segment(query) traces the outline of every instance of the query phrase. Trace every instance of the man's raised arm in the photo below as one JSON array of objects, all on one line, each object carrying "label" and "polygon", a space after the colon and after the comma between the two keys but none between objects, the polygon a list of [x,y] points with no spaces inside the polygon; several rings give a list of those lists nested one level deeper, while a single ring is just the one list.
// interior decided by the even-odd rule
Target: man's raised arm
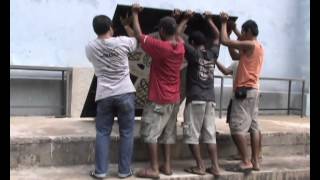
[{"label": "man's raised arm", "polygon": [[211,29],[213,34],[214,34],[213,44],[219,45],[217,44],[221,43],[219,42],[220,36],[219,38],[220,34],[218,28],[217,28],[212,19],[212,13],[210,11],[206,11],[204,12],[205,18],[207,21]]},{"label": "man's raised arm", "polygon": [[226,13],[223,12],[220,14],[221,24],[222,22],[221,27],[220,38],[221,44],[222,44],[228,47],[233,48],[240,50],[250,50],[254,48],[254,43],[250,41],[246,41],[232,40],[229,39],[227,33],[227,22],[229,17],[228,16]]},{"label": "man's raised arm", "polygon": [[133,22],[133,26],[134,36],[138,39],[136,40],[140,41],[142,33],[139,22],[139,18],[138,16],[139,12],[143,11],[142,10],[142,6],[141,8],[140,5],[135,3],[135,4],[132,5],[132,12]]},{"label": "man's raised arm", "polygon": [[132,24],[132,16],[128,17],[128,13],[127,12],[126,17],[121,17],[120,15],[120,21],[126,32],[129,37],[134,37],[134,32],[130,25]]},{"label": "man's raised arm", "polygon": [[180,23],[179,23],[177,28],[176,31],[176,35],[181,37],[184,32],[187,26],[187,24],[190,18],[193,16],[194,12],[193,12],[190,10],[186,10],[185,12],[181,13],[181,11],[177,9],[174,10],[174,15],[175,17],[180,16],[182,16]]},{"label": "man's raised arm", "polygon": [[225,75],[229,75],[233,73],[233,71],[231,69],[227,68],[219,62],[217,61],[216,60],[216,64],[219,70]]},{"label": "man's raised arm", "polygon": [[228,26],[230,26],[231,33],[230,31],[231,34],[232,30],[236,35],[238,39],[239,40],[241,36],[241,32],[237,29],[235,21],[229,20],[228,22]]}]

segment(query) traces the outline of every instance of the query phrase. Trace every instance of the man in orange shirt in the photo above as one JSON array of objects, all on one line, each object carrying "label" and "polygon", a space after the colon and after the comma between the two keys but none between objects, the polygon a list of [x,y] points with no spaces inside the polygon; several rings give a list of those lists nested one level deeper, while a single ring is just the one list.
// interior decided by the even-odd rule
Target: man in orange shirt
[{"label": "man in orange shirt", "polygon": [[[241,35],[239,40],[230,40],[227,35],[227,27],[228,15],[223,12],[220,15],[222,26],[220,34],[221,38],[221,43],[229,48],[230,54],[233,60],[239,60],[238,70],[235,81],[233,101],[231,109],[230,120],[229,125],[232,137],[241,155],[242,161],[239,166],[240,170],[258,170],[260,169],[258,156],[260,151],[259,144],[261,137],[257,119],[259,98],[259,79],[264,58],[264,51],[261,43],[257,41],[258,31],[258,25],[252,20],[246,21],[242,26]],[[252,155],[250,159],[247,147],[247,141],[245,136],[247,132],[250,132]]]}]

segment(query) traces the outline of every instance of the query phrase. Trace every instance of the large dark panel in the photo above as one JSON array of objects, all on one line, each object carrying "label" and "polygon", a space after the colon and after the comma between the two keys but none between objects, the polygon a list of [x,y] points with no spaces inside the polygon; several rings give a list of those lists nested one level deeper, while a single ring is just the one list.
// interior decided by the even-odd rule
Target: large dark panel
[{"label": "large dark panel", "polygon": [[[149,73],[151,58],[139,47],[135,52],[129,55],[130,72],[130,76],[133,83],[136,89],[136,116],[142,116],[142,110],[147,98],[148,86]],[[152,35],[153,36],[159,38],[159,36],[155,28],[159,20],[163,17],[171,14],[173,10],[162,9],[148,8],[144,8],[142,12],[139,14],[139,18],[141,26],[143,33]],[[189,21],[188,26],[185,32],[187,36],[189,34],[195,30],[199,30],[205,33],[208,37],[208,42],[210,46],[210,39],[212,39],[212,35],[209,27],[203,18],[201,14],[195,14],[195,16]],[[96,111],[96,105],[94,101],[96,88],[96,77],[93,78],[81,116],[82,117],[95,117]],[[120,22],[120,16],[125,16],[128,11],[131,16],[131,6],[123,5],[117,5],[117,7],[113,19],[113,27],[115,31],[115,36],[127,35],[125,31]],[[186,68],[181,70],[181,103],[185,96],[185,80]],[[220,29],[220,21],[218,15],[213,15],[214,21],[218,28]],[[236,17],[231,17],[230,16],[231,20],[236,20]]]}]

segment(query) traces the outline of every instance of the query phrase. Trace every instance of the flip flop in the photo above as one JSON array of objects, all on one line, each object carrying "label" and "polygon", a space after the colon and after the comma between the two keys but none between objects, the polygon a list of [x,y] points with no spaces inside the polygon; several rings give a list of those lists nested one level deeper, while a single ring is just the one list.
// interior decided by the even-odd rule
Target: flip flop
[{"label": "flip flop", "polygon": [[160,166],[159,170],[161,173],[166,175],[169,176],[173,174],[173,173],[170,169],[170,172],[165,171],[165,170],[164,166]]},{"label": "flip flop", "polygon": [[251,160],[252,166],[253,164],[252,170],[259,171],[260,170],[260,166],[258,162],[256,165],[255,161]]},{"label": "flip flop", "polygon": [[144,169],[143,169],[137,172],[136,175],[137,177],[146,178],[156,179],[160,179],[160,178],[159,174],[154,173],[151,169],[146,168]]},{"label": "flip flop", "polygon": [[191,167],[184,169],[184,171],[190,173],[200,175],[205,175],[206,174],[204,170],[203,172],[199,167]]},{"label": "flip flop", "polygon": [[252,163],[251,162],[251,166],[244,166],[243,163],[240,163],[239,166],[239,170],[246,173],[252,171],[253,167]]},{"label": "flip flop", "polygon": [[217,174],[213,172],[211,167],[207,168],[206,167],[206,172],[213,175],[217,177],[220,177],[221,175],[222,174]]}]

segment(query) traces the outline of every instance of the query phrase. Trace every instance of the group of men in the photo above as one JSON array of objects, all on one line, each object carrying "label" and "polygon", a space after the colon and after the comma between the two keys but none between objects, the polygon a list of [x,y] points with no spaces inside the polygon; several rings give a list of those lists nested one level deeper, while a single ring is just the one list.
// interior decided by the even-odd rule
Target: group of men
[{"label": "group of men", "polygon": [[[229,124],[232,137],[241,156],[241,162],[238,167],[242,170],[259,170],[259,157],[261,142],[261,135],[257,120],[259,90],[259,78],[264,56],[261,44],[257,41],[258,29],[257,24],[251,20],[246,21],[242,26],[241,33],[237,31],[234,23],[228,21],[228,15],[222,12],[220,16],[221,24],[221,31],[216,27],[210,12],[205,12],[204,17],[211,29],[213,35],[212,42],[207,42],[207,36],[199,31],[191,32],[187,39],[184,34],[188,21],[192,18],[194,13],[189,10],[185,11],[175,10],[172,16],[163,17],[158,24],[159,39],[143,34],[140,27],[139,14],[143,9],[137,3],[131,7],[132,15],[120,19],[129,37],[125,36],[113,37],[112,19],[104,15],[95,16],[93,20],[93,28],[98,37],[89,42],[86,48],[86,54],[89,60],[93,65],[97,81],[96,99],[97,106],[96,121],[95,169],[89,173],[94,178],[105,178],[108,174],[110,138],[115,115],[118,119],[120,138],[120,142],[118,166],[118,178],[125,178],[133,175],[131,164],[133,152],[133,137],[135,110],[135,89],[130,79],[128,54],[134,52],[139,44],[144,51],[152,57],[149,80],[148,101],[144,107],[141,122],[140,138],[148,145],[150,166],[137,171],[136,176],[147,178],[159,178],[160,173],[167,175],[173,175],[170,153],[171,147],[176,141],[177,116],[180,103],[180,71],[186,58],[187,64],[186,103],[184,111],[183,134],[183,142],[187,144],[196,162],[196,166],[184,169],[185,171],[196,174],[203,175],[207,172],[217,176],[221,175],[218,160],[216,140],[214,82],[214,69],[216,64],[223,73],[231,73],[218,62],[220,44],[227,46],[233,60],[240,61],[236,72],[232,71],[235,75]],[[211,167],[207,168],[201,156],[199,142],[206,144],[211,162]],[[245,135],[250,131],[252,155],[250,160]],[[164,162],[160,166],[158,158],[158,144],[163,148]],[[238,40],[231,40],[229,36],[233,30],[238,36]]]}]

